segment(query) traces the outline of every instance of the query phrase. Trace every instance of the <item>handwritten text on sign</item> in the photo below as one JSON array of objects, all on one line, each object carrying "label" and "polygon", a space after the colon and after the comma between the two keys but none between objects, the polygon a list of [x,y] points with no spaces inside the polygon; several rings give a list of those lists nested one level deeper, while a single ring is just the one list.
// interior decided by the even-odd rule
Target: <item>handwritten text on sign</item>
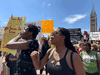
[{"label": "handwritten text on sign", "polygon": [[52,33],[54,30],[54,21],[52,20],[40,20],[38,21],[42,23],[42,33]]},{"label": "handwritten text on sign", "polygon": [[14,54],[16,53],[16,51],[6,48],[6,44],[12,39],[18,35],[18,31],[19,32],[23,31],[24,25],[26,18],[27,17],[11,17],[9,20],[9,21],[4,31],[4,34],[2,39],[1,48],[0,50],[4,52],[6,52]]},{"label": "handwritten text on sign", "polygon": [[93,40],[100,40],[100,32],[90,32],[90,39]]}]

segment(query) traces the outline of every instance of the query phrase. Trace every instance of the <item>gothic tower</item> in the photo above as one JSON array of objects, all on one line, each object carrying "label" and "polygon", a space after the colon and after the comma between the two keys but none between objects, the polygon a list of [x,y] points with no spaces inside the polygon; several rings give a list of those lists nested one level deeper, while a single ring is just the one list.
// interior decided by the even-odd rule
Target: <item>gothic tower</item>
[{"label": "gothic tower", "polygon": [[94,5],[93,3],[92,10],[90,16],[90,32],[97,32],[97,15],[95,11]]}]

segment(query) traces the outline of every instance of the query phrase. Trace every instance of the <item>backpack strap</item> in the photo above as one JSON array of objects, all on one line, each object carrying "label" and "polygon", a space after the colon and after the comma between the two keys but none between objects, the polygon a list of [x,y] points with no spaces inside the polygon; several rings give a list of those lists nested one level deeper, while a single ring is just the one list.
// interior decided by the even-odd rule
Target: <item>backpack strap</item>
[{"label": "backpack strap", "polygon": [[49,54],[49,60],[52,55],[55,49],[52,49],[50,50],[48,56]]},{"label": "backpack strap", "polygon": [[65,54],[64,57],[65,59],[67,54],[69,50],[70,49],[67,49]]},{"label": "backpack strap", "polygon": [[70,56],[71,64],[74,72],[75,74],[75,71],[73,63],[73,53],[75,52],[71,52],[71,58]]}]

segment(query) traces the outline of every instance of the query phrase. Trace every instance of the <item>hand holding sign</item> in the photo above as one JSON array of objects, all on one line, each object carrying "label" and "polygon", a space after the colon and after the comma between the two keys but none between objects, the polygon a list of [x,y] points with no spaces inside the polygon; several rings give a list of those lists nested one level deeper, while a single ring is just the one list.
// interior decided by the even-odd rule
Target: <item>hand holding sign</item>
[{"label": "hand holding sign", "polygon": [[21,38],[22,36],[22,32],[19,32],[17,36],[17,37]]}]

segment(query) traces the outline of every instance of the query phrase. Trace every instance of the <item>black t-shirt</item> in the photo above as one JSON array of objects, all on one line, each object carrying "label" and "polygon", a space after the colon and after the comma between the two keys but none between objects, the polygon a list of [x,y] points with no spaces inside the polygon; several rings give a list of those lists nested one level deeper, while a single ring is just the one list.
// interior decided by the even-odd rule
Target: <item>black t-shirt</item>
[{"label": "black t-shirt", "polygon": [[[32,62],[30,55],[32,51],[38,51],[39,45],[37,41],[38,40],[28,40],[29,46],[27,50],[20,50],[18,57],[17,64],[18,66],[21,61],[33,63]],[[24,62],[23,64],[25,64]],[[27,64],[26,63],[26,65],[27,65]]]},{"label": "black t-shirt", "polygon": [[18,52],[19,54],[19,51],[18,49],[16,55],[14,57],[14,55],[10,53],[8,54],[10,54],[9,57],[10,58],[17,58],[17,56],[16,56]]},{"label": "black t-shirt", "polygon": [[98,51],[99,53],[100,51],[100,50]]},{"label": "black t-shirt", "polygon": [[43,44],[41,50],[40,56],[40,60],[44,57],[47,51],[50,47],[48,44]]},{"label": "black t-shirt", "polygon": [[17,58],[15,54],[15,56],[12,54],[10,54],[9,58]]},{"label": "black t-shirt", "polygon": [[0,58],[2,55],[2,51],[0,51]]}]

